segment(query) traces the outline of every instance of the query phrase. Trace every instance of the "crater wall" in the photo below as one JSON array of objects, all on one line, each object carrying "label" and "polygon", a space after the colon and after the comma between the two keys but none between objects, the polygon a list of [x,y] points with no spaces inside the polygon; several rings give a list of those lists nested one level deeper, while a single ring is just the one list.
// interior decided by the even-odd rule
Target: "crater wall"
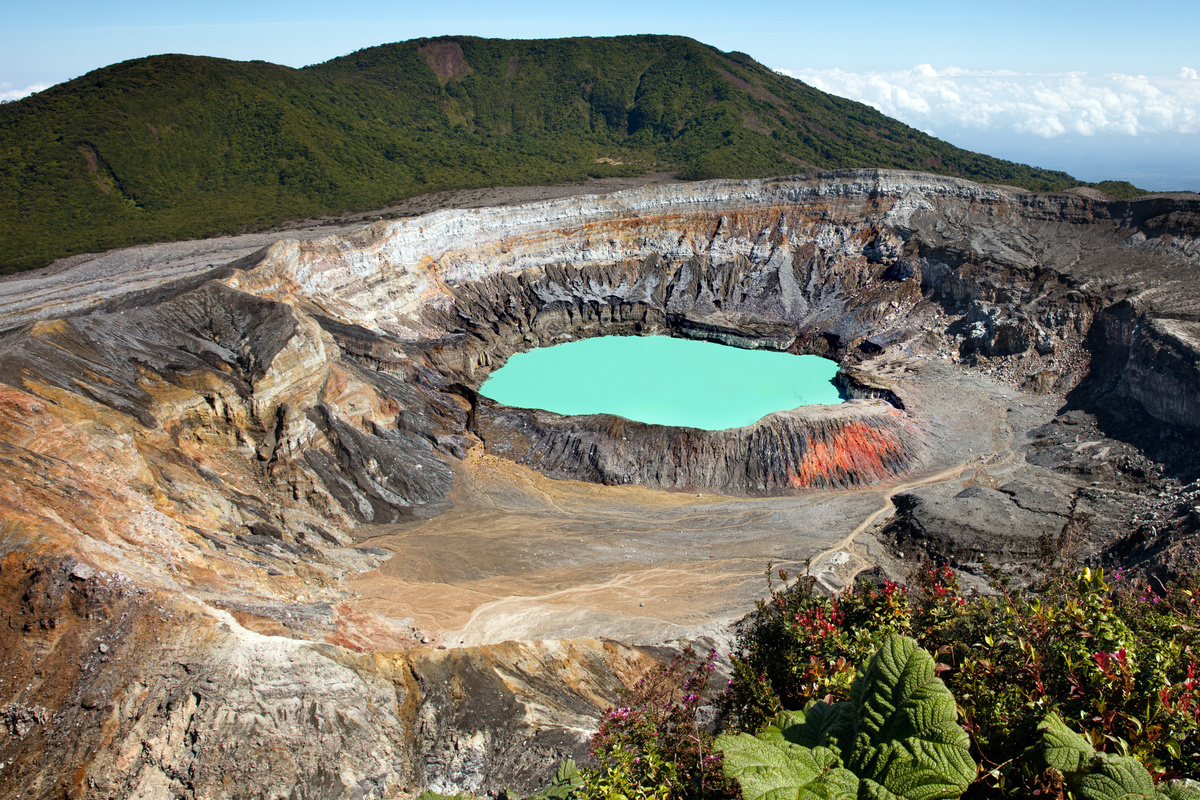
[{"label": "crater wall", "polygon": [[[239,786],[302,786],[323,797],[360,797],[418,787],[532,788],[530,766],[510,754],[534,745],[545,758],[580,747],[589,714],[629,675],[603,643],[568,658],[551,646],[389,656],[421,644],[416,623],[357,605],[345,582],[391,556],[354,538],[364,525],[426,519],[447,508],[463,458],[483,446],[552,474],[605,482],[762,492],[889,481],[922,465],[922,429],[938,412],[900,397],[871,367],[877,354],[955,365],[1086,407],[1114,404],[1139,429],[1169,431],[1186,445],[1200,426],[1199,203],[1192,197],[1113,202],[1078,193],[1046,195],[917,174],[859,171],[784,179],[678,185],[503,208],[440,212],[324,239],[281,242],[249,258],[190,273],[139,263],[135,272],[113,272],[94,296],[58,287],[53,273],[38,290],[38,311],[15,310],[0,337],[0,586],[8,597],[4,672],[21,678],[0,683],[0,795],[60,796],[74,792],[221,794],[221,775],[235,775]],[[814,416],[784,414],[732,434],[653,431],[611,418],[568,419],[491,407],[474,394],[484,377],[514,352],[571,338],[611,334],[662,333],[835,357],[869,398]],[[483,695],[498,698],[483,721],[466,710]],[[264,751],[274,754],[266,771],[249,768]],[[537,667],[570,661],[581,673]],[[427,688],[460,679],[449,695]]]},{"label": "crater wall", "polygon": [[644,424],[609,415],[567,417],[540,411],[503,408],[487,400],[476,408],[475,427],[490,452],[514,460],[553,477],[591,480],[610,484],[633,483],[664,488],[758,494],[803,489],[852,488],[881,482],[910,470],[920,457],[920,431],[903,413],[882,400],[854,400],[845,405],[808,408],[772,413],[753,425],[722,432]]}]

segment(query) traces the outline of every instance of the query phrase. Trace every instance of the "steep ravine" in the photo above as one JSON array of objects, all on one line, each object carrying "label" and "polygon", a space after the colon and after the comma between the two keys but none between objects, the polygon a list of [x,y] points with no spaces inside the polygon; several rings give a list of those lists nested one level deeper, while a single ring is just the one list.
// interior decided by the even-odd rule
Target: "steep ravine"
[{"label": "steep ravine", "polygon": [[[834,588],[868,563],[900,576],[918,554],[948,560],[970,575],[983,555],[1019,576],[1035,574],[1038,542],[1082,521],[1080,555],[1164,571],[1195,558],[1196,441],[1200,431],[1200,201],[1177,197],[1115,203],[1084,194],[1042,195],[925,175],[858,170],[803,178],[665,186],[492,209],[444,211],[317,240],[287,241],[205,271],[134,261],[99,285],[72,274],[48,274],[37,304],[0,308],[0,484],[0,616],[0,795],[39,797],[382,797],[422,788],[527,791],[557,754],[580,753],[597,711],[659,651],[631,646],[713,633],[751,606],[767,559],[794,564],[821,554],[822,584]],[[834,357],[857,400],[838,410],[784,412],[734,432],[713,433],[503,409],[475,394],[487,374],[515,352],[582,336],[655,333]]]}]

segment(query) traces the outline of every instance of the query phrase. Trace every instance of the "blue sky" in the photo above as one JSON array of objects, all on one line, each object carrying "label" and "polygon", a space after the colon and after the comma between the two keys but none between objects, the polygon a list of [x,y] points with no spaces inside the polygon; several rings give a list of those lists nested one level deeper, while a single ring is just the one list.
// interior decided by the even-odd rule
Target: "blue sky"
[{"label": "blue sky", "polygon": [[36,4],[0,0],[0,99],[10,99],[120,60],[167,52],[265,60],[299,67],[380,43],[441,34],[466,34],[512,38],[647,33],[688,35],[724,50],[739,50],[828,91],[868,102],[901,120],[965,147],[1068,171],[1084,179],[1127,178],[1148,188],[1200,188],[1200,3],[1161,0],[1141,3],[1062,0],[995,2],[753,2],[560,2],[377,2],[373,0],[351,3],[212,0],[206,3],[61,1]]}]

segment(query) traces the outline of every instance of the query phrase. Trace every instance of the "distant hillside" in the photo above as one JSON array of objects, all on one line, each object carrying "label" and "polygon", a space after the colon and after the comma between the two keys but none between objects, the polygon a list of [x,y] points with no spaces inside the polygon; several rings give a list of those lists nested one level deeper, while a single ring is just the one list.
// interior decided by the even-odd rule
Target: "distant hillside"
[{"label": "distant hillside", "polygon": [[450,37],[382,45],[300,70],[272,64],[175,55],[144,58],[107,67],[0,108],[0,269],[7,272],[40,266],[59,256],[148,242],[258,229],[285,220],[380,207],[418,193],[451,188],[552,183],[667,169],[689,179],[790,174],[817,168],[872,166],[922,170],[1043,190],[1079,185],[1073,177],[957,149],[853,101],[837,98],[767,69],[743,53],[724,53],[688,38],[660,36],[517,41]]}]

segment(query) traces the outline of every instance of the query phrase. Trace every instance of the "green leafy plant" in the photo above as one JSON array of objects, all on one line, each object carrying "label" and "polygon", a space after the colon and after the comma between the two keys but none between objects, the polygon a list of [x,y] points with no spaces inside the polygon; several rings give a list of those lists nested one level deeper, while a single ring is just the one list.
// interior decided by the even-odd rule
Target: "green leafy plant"
[{"label": "green leafy plant", "polygon": [[1051,777],[1067,788],[1080,800],[1121,800],[1139,798],[1150,800],[1200,800],[1200,785],[1191,782],[1175,781],[1156,787],[1150,773],[1136,758],[1095,751],[1089,741],[1069,728],[1056,714],[1049,714],[1039,726],[1041,738],[1035,748],[1036,755]]},{"label": "green leafy plant", "polygon": [[957,724],[954,698],[936,674],[935,660],[911,638],[895,635],[887,638],[853,681],[850,699],[833,703],[816,702],[805,712],[786,713],[757,737],[744,733],[719,737],[716,746],[723,754],[726,774],[738,781],[747,800],[785,796],[824,798],[904,798],[908,800],[935,800],[959,797],[976,776],[976,766],[970,755],[967,733]]},{"label": "green leafy plant", "polygon": [[1029,762],[1029,746],[1041,737],[1037,727],[1049,713],[1057,713],[1102,752],[1136,758],[1157,782],[1197,776],[1200,754],[1200,584],[1193,578],[1169,587],[1132,586],[1118,570],[1109,580],[1100,569],[1059,572],[1039,589],[1018,591],[995,579],[990,597],[964,593],[952,569],[930,566],[915,573],[909,587],[859,585],[830,599],[814,594],[802,580],[782,590],[769,586],[771,596],[741,626],[734,662],[734,675],[723,702],[732,725],[747,732],[758,731],[780,712],[848,698],[848,665],[861,662],[862,646],[896,633],[910,632],[937,659],[940,676],[956,700],[981,775],[967,790],[968,798],[1037,791],[1044,783]]},{"label": "green leafy plant", "polygon": [[552,781],[547,787],[529,797],[528,800],[567,800],[577,795],[584,785],[583,777],[573,759],[568,759],[559,763]]},{"label": "green leafy plant", "polygon": [[677,765],[668,759],[657,746],[649,745],[637,751],[619,747],[604,751],[598,756],[598,765],[587,772],[580,787],[576,791],[575,796],[584,800],[668,800],[675,795],[681,779]]}]

